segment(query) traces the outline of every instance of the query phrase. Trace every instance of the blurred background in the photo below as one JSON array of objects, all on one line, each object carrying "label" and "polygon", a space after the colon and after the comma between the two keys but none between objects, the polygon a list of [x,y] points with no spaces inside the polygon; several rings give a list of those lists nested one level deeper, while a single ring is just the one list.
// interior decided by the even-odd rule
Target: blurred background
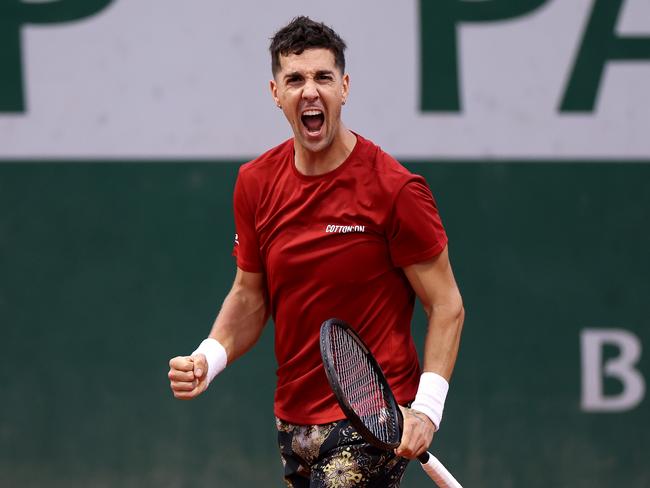
[{"label": "blurred background", "polygon": [[[450,252],[467,311],[463,340],[442,426],[431,448],[466,487],[650,487],[650,402],[648,398],[650,315],[650,4],[643,0],[529,0],[311,1],[175,2],[168,0],[57,0],[45,2],[5,0],[0,7],[0,487],[227,487],[282,486],[272,407],[275,376],[272,322],[254,349],[220,375],[201,398],[191,402],[173,400],[166,375],[171,356],[190,353],[207,333],[234,276],[232,190],[239,165],[291,136],[288,125],[269,97],[269,38],[294,16],[304,14],[331,25],[346,41],[352,93],[342,116],[348,127],[377,143],[430,183],[450,238]],[[403,487],[432,486],[419,467],[410,465]],[[419,343],[426,325],[420,309],[412,326]]]}]

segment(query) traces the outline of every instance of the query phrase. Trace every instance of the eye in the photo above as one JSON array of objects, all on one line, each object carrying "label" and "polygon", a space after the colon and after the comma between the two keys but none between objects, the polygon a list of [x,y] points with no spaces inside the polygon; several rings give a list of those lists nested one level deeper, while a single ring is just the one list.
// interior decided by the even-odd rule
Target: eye
[{"label": "eye", "polygon": [[328,74],[321,74],[316,78],[319,80],[328,81],[332,81],[333,79],[332,75]]}]

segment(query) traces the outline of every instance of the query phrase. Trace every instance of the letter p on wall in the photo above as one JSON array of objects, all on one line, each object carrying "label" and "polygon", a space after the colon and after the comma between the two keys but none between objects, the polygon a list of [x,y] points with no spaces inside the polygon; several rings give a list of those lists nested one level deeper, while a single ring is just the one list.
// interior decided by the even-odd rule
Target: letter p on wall
[{"label": "letter p on wall", "polygon": [[[645,396],[645,379],[636,366],[641,357],[642,349],[641,342],[637,336],[629,331],[621,329],[583,329],[581,333],[581,363],[582,385],[581,407],[583,411],[592,412],[618,412],[630,410],[639,405]],[[622,391],[614,395],[607,395],[604,391],[604,377],[616,378],[622,385]],[[618,356],[603,361],[603,351],[606,346],[614,346],[621,352]]]},{"label": "letter p on wall", "polygon": [[110,4],[113,0],[56,0],[45,2],[31,3],[20,0],[0,0],[0,73],[0,112],[25,112],[25,107],[21,36],[21,27],[26,24],[52,24],[75,21],[95,14],[102,10]]},{"label": "letter p on wall", "polygon": [[459,75],[457,28],[459,23],[504,21],[529,14],[545,4],[549,0],[419,0],[420,8],[421,68],[421,82],[420,107],[423,112],[458,112],[462,109],[459,91]]}]

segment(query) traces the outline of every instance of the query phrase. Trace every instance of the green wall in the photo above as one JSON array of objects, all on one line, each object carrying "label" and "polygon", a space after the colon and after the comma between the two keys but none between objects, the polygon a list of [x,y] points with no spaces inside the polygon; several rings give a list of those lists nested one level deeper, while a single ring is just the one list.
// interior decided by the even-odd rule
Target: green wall
[{"label": "green wall", "polygon": [[[255,349],[220,376],[201,399],[187,403],[172,399],[166,376],[170,356],[189,353],[206,333],[233,276],[231,198],[237,164],[200,162],[43,163],[3,162],[0,173],[0,487],[222,487],[282,486],[272,411],[274,372],[271,323]],[[464,338],[442,428],[432,448],[467,487],[650,487],[650,410],[647,396],[635,410],[613,414],[584,413],[580,409],[580,329],[621,327],[637,335],[646,349],[650,343],[650,258],[650,163],[595,163],[415,163],[410,168],[428,177],[450,236],[450,252],[467,310]],[[404,487],[431,486],[417,466],[410,466]],[[650,367],[647,352],[637,366],[648,382]],[[414,326],[416,337],[423,337],[422,313],[418,313]],[[614,393],[621,386],[612,379],[605,387]]]}]

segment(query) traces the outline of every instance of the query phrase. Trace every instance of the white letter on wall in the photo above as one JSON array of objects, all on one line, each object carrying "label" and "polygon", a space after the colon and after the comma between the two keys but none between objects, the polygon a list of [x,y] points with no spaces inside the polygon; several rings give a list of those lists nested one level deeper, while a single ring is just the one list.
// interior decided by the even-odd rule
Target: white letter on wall
[{"label": "white letter on wall", "polygon": [[[645,379],[634,366],[641,356],[641,342],[635,334],[622,329],[582,329],[581,335],[582,387],[581,407],[584,411],[595,412],[618,412],[633,409],[642,401],[645,394]],[[614,377],[622,383],[623,388],[620,394],[605,396],[603,390],[603,376]],[[608,359],[603,366],[602,352],[605,345],[616,346],[620,351],[620,356]]]}]

